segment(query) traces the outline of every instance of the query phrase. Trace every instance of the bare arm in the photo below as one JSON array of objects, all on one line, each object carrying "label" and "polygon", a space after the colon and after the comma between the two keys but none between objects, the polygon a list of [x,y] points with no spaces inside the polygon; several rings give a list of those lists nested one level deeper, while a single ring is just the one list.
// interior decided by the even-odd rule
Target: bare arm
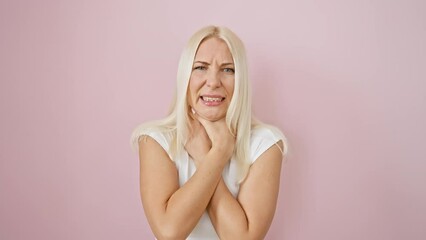
[{"label": "bare arm", "polygon": [[[240,187],[240,191],[237,200],[233,197],[222,179],[220,181],[207,208],[211,220],[220,238],[224,240],[229,239],[263,239],[265,236],[271,224],[275,211],[279,188],[282,154],[278,147],[274,145],[261,155],[251,167],[247,177]],[[278,142],[282,150],[282,142]]]},{"label": "bare arm", "polygon": [[222,152],[212,149],[203,157],[203,164],[198,167],[194,175],[181,187],[179,187],[178,174],[175,165],[161,146],[154,140],[150,137],[145,137],[139,142],[140,170],[140,187],[141,197],[146,216],[153,232],[156,237],[161,240],[166,239],[185,239],[190,233],[196,225],[206,208],[220,179],[223,168],[227,161]]}]

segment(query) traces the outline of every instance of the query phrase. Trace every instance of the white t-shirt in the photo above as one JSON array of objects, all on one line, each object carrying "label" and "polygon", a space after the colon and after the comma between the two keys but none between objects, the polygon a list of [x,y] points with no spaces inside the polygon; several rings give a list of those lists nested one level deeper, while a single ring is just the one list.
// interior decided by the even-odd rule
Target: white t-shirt
[{"label": "white t-shirt", "polygon": [[[279,141],[284,140],[281,133],[265,127],[259,127],[252,129],[250,141],[250,160],[251,164],[255,162],[258,157],[268,149]],[[202,240],[219,239],[219,238],[206,211],[204,212],[200,220],[187,239],[190,240]],[[180,186],[186,183],[195,172],[196,168],[194,163],[188,153],[186,152],[177,158],[179,159],[174,159],[178,173]],[[239,190],[239,186],[237,176],[237,165],[235,160],[231,159],[224,169],[222,175],[225,183],[234,197],[237,197]],[[156,140],[169,155],[171,158],[170,148],[170,144],[172,140],[172,133],[164,133],[156,131],[152,131],[145,134]]]}]

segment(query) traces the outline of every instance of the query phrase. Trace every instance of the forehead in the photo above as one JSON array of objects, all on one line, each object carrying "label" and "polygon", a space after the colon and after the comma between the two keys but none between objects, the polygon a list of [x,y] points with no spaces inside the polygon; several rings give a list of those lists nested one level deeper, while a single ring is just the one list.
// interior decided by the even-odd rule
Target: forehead
[{"label": "forehead", "polygon": [[233,60],[232,55],[225,41],[219,38],[213,37],[212,37],[202,41],[196,53],[195,59],[198,60],[209,61],[209,62],[214,60],[221,61],[233,62]]}]

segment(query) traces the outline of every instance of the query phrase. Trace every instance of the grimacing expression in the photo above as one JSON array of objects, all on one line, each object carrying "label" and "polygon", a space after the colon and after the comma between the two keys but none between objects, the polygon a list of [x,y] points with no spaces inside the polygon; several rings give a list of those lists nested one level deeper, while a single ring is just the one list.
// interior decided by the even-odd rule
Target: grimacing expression
[{"label": "grimacing expression", "polygon": [[225,118],[230,103],[233,95],[235,76],[235,70],[233,58],[226,43],[221,39],[215,37],[211,37],[202,41],[196,53],[189,82],[188,93],[188,104],[200,117],[210,121],[216,121]]}]

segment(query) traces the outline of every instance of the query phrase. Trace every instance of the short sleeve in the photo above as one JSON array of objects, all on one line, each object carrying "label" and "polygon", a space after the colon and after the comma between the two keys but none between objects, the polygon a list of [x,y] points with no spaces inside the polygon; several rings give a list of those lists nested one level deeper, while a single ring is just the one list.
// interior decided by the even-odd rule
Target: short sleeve
[{"label": "short sleeve", "polygon": [[149,136],[159,143],[164,150],[168,153],[169,153],[170,148],[170,144],[169,139],[168,139],[166,134],[159,132],[149,132],[146,134],[145,135]]},{"label": "short sleeve", "polygon": [[279,130],[272,129],[265,127],[261,126],[263,127],[259,127],[252,129],[251,137],[250,141],[251,159],[251,163],[253,163],[267,150],[275,144],[281,140],[283,140],[283,142],[286,142],[284,137],[280,131],[279,133]]},{"label": "short sleeve", "polygon": [[155,140],[168,154],[169,156],[171,155],[170,150],[172,135],[170,132],[163,132],[158,130],[144,129],[142,130],[136,129],[133,133],[131,141],[134,148],[137,148],[139,142],[142,138],[144,136],[149,136]]}]

